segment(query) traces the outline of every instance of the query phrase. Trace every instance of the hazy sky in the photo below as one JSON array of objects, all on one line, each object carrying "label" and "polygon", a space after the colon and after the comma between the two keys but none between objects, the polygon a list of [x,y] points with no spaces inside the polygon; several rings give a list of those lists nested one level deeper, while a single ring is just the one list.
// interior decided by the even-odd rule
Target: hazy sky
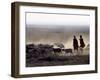
[{"label": "hazy sky", "polygon": [[72,45],[73,35],[76,35],[79,41],[79,35],[83,35],[83,37],[86,43],[88,44],[89,42],[89,28],[90,18],[89,20],[90,16],[88,15],[77,15],[65,14],[67,15],[59,14],[51,14],[35,13],[26,13],[26,43],[45,43],[50,44],[58,42],[63,43],[66,47],[67,48],[72,48]]},{"label": "hazy sky", "polygon": [[[90,21],[89,17],[90,19],[89,15],[73,15],[69,14],[65,15],[61,14],[63,15],[59,14],[61,15],[57,14],[51,14],[37,13],[26,13],[26,24],[31,25],[62,25],[60,26],[65,25],[66,27],[66,25],[70,26],[68,25],[72,26],[76,26],[80,27],[81,26],[86,27],[84,26],[89,26]],[[51,29],[53,26],[50,26]]]}]

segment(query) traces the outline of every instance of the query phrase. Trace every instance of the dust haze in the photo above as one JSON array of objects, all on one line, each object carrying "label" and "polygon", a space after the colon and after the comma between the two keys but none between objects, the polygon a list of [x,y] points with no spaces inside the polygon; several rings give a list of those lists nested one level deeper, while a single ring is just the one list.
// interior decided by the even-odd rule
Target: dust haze
[{"label": "dust haze", "polygon": [[35,44],[41,44],[39,43],[45,44],[49,44],[60,43],[64,44],[65,48],[73,48],[73,41],[72,43],[73,39],[73,37],[75,34],[79,42],[79,36],[82,35],[85,43],[86,43],[87,46],[89,43],[89,16],[77,15],[63,15],[47,14],[31,13],[27,13],[26,16],[26,44],[34,43]]}]

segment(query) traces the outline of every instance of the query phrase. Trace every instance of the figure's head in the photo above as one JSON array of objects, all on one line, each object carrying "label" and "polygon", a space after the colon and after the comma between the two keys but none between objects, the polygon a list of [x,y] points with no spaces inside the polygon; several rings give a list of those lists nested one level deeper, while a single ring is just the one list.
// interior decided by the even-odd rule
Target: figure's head
[{"label": "figure's head", "polygon": [[74,39],[76,39],[76,36],[74,34]]},{"label": "figure's head", "polygon": [[82,35],[80,35],[80,38],[82,38]]}]

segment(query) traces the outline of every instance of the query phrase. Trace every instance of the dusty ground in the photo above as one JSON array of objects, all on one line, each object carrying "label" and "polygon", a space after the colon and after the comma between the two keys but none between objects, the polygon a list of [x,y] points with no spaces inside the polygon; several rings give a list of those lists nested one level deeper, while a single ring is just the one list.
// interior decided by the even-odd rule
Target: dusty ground
[{"label": "dusty ground", "polygon": [[54,66],[67,65],[72,65],[85,64],[89,64],[89,55],[71,55],[67,56],[61,55],[60,56],[56,55],[54,55],[44,58],[37,59],[31,58],[33,59],[27,59],[26,62],[26,67],[30,67],[43,66]]}]

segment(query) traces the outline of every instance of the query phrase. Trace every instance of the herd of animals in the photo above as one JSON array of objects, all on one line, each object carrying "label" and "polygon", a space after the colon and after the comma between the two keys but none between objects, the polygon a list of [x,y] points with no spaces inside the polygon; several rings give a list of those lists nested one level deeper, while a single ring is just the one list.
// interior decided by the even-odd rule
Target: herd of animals
[{"label": "herd of animals", "polygon": [[29,58],[35,57],[33,58],[46,57],[52,55],[50,54],[62,53],[66,53],[64,54],[71,53],[72,55],[73,52],[71,48],[67,49],[55,48],[54,49],[53,45],[44,44],[46,45],[40,44],[36,45],[32,44],[28,44],[27,46],[26,44],[26,56],[27,60]]}]

